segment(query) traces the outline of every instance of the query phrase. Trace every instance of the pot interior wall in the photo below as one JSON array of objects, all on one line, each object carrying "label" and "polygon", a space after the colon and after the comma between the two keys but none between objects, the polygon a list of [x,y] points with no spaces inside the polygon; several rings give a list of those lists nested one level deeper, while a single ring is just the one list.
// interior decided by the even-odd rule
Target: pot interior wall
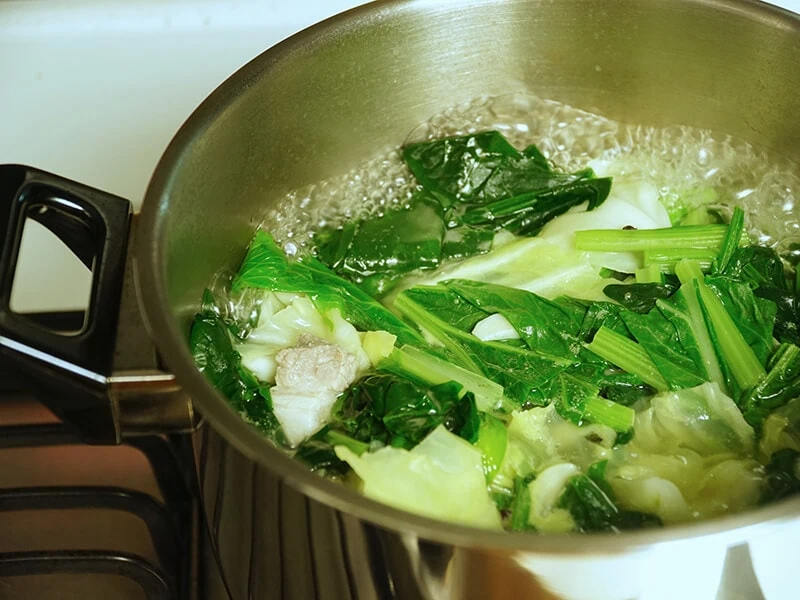
[{"label": "pot interior wall", "polygon": [[797,22],[746,3],[580,0],[424,1],[387,2],[347,20],[333,22],[261,56],[220,89],[199,110],[179,136],[155,234],[157,259],[162,261],[168,299],[184,332],[212,275],[222,267],[235,269],[253,230],[270,204],[290,190],[347,171],[387,146],[398,146],[415,126],[445,108],[481,96],[526,91],[596,111],[629,123],[696,125],[731,134],[800,160],[800,35]]}]

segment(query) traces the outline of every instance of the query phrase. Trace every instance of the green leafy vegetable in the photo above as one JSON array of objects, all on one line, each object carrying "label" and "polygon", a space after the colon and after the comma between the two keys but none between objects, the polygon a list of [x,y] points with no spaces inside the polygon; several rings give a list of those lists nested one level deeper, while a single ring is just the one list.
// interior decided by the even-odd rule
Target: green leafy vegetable
[{"label": "green leafy vegetable", "polygon": [[765,489],[761,500],[766,502],[778,500],[800,492],[800,452],[792,449],[784,449],[776,452],[771,456],[769,463],[765,468]]},{"label": "green leafy vegetable", "polygon": [[655,308],[657,300],[668,298],[674,294],[676,290],[675,286],[669,284],[655,283],[637,283],[625,285],[615,284],[606,286],[603,291],[605,295],[619,303],[624,307],[639,313],[646,313]]},{"label": "green leafy vegetable", "polygon": [[577,527],[579,532],[610,531],[616,531],[646,527],[661,526],[662,522],[659,518],[653,515],[632,511],[619,510],[613,499],[613,493],[598,473],[605,469],[604,463],[600,470],[595,469],[593,477],[586,475],[579,475],[570,479],[559,502],[559,507],[568,509]]},{"label": "green leafy vegetable", "polygon": [[[471,334],[457,329],[429,311],[426,299],[426,288],[418,288],[400,294],[393,305],[409,320],[432,335],[449,350],[462,367],[485,376],[503,386],[506,397],[522,405],[543,404],[547,399],[542,391],[559,371],[569,365],[570,361],[495,342],[483,342]],[[438,292],[434,292],[434,298],[438,298]]]},{"label": "green leafy vegetable", "polygon": [[599,396],[599,388],[588,382],[567,374],[562,373],[559,377],[560,395],[556,403],[556,409],[562,417],[580,426],[586,423],[594,423],[604,425],[621,434],[629,434],[633,426],[635,414],[632,409],[603,398]]},{"label": "green leafy vegetable", "polygon": [[[234,350],[228,327],[217,315],[206,313],[197,316],[191,328],[189,343],[193,358],[196,366],[224,396],[230,400],[234,408],[246,419],[271,438],[283,441],[280,425],[272,411],[272,405],[268,387],[263,385],[242,365],[239,353]],[[206,297],[211,294],[207,290]]]},{"label": "green leafy vegetable", "polygon": [[749,392],[743,404],[744,417],[753,427],[760,427],[768,415],[794,398],[800,397],[800,348],[792,344],[782,344],[775,352],[770,362],[769,370],[765,378]]},{"label": "green leafy vegetable", "polygon": [[307,295],[312,298],[322,313],[337,307],[345,319],[361,331],[387,331],[396,335],[400,344],[420,344],[424,341],[415,331],[387,309],[353,284],[333,273],[317,260],[311,257],[305,257],[295,260],[290,260],[265,231],[259,230],[253,240],[240,270],[233,284],[234,291],[248,286],[272,291]]},{"label": "green leafy vegetable", "polygon": [[379,374],[365,377],[347,390],[334,407],[330,425],[332,429],[340,429],[347,435],[356,440],[367,443],[377,441],[392,446],[410,448],[416,445],[434,429],[441,425],[472,443],[478,438],[479,418],[474,397],[471,393],[464,394],[460,385],[454,382],[448,382],[429,387],[421,387],[410,381],[388,374]]},{"label": "green leafy vegetable", "polygon": [[[389,291],[399,277],[418,269],[434,269],[440,265],[442,258],[445,229],[441,205],[435,200],[424,194],[417,194],[412,200],[409,208],[389,211],[381,218],[367,218],[357,222],[349,222],[339,229],[323,230],[316,235],[317,256],[336,273],[356,283],[371,296],[380,296]],[[468,254],[477,253],[476,246]]]},{"label": "green leafy vegetable", "polygon": [[668,390],[668,385],[648,353],[636,342],[606,327],[601,327],[594,336],[594,338],[587,348],[598,355],[628,372],[637,375],[643,381],[657,390],[664,391]]},{"label": "green leafy vegetable", "polygon": [[593,179],[589,170],[571,175],[554,172],[539,151],[533,146],[520,153],[499,133],[493,131],[477,134],[412,144],[403,148],[403,157],[414,175],[423,187],[438,198],[444,208],[449,210],[447,218],[471,224],[488,224],[497,229],[505,228],[513,233],[534,234],[549,220],[573,207],[588,201],[590,210],[604,201],[610,189],[610,179]]},{"label": "green leafy vegetable", "polygon": [[576,231],[575,236],[575,245],[579,250],[613,252],[640,251],[674,249],[718,250],[728,231],[728,225],[691,225],[658,229],[638,230],[594,230]]},{"label": "green leafy vegetable", "polygon": [[410,346],[405,346],[396,350],[378,365],[379,370],[389,372],[414,382],[422,386],[434,386],[451,381],[457,382],[468,392],[474,394],[478,409],[485,412],[501,408],[503,403],[503,387],[479,374],[462,368],[429,352]]}]

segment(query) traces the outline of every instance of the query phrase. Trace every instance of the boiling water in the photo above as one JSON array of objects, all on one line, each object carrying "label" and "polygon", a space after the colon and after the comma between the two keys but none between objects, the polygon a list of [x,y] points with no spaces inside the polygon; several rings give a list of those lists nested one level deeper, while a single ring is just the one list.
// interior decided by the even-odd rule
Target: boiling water
[{"label": "boiling water", "polygon": [[[490,130],[500,130],[518,149],[534,143],[560,170],[575,171],[585,167],[590,160],[612,161],[618,177],[645,178],[657,186],[664,201],[668,206],[681,197],[712,187],[718,194],[718,209],[724,213],[736,205],[743,207],[751,235],[761,244],[774,247],[788,262],[795,263],[800,256],[800,168],[741,141],[706,130],[682,126],[662,128],[625,124],[560,103],[526,94],[515,94],[499,97],[484,97],[446,111],[432,118],[411,133],[407,141],[412,142]],[[409,200],[417,184],[396,149],[379,155],[344,176],[314,184],[287,194],[267,216],[264,225],[290,255],[310,245],[315,229],[365,214],[381,215],[383,211],[401,207]]]}]

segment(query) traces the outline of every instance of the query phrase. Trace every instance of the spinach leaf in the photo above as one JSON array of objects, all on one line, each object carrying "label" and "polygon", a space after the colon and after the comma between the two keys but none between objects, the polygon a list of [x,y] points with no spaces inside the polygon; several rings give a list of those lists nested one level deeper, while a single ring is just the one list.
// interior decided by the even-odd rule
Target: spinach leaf
[{"label": "spinach leaf", "polygon": [[490,315],[492,311],[487,311],[456,292],[448,286],[442,285],[434,286],[416,286],[403,292],[406,297],[425,308],[425,311],[449,325],[463,332],[471,332],[477,323]]},{"label": "spinach leaf", "polygon": [[504,229],[518,235],[532,236],[537,234],[552,219],[583,203],[588,203],[587,209],[592,210],[601,204],[607,198],[611,188],[611,180],[607,178],[581,179],[559,185],[489,202],[466,210],[461,217],[463,222],[473,226],[483,225],[492,227],[497,230]]},{"label": "spinach leaf", "polygon": [[478,200],[491,200],[545,187],[551,173],[549,166],[538,151],[521,154],[496,130],[472,135],[447,138],[408,145],[403,148],[403,158],[421,185],[436,196],[445,208],[457,203]]},{"label": "spinach leaf", "polygon": [[657,517],[650,514],[621,510],[616,506],[613,493],[605,478],[606,461],[590,466],[587,475],[577,475],[569,480],[559,502],[558,507],[568,509],[577,527],[579,532],[608,531],[616,531],[648,527],[661,526],[663,522]]},{"label": "spinach leaf", "polygon": [[492,248],[494,237],[494,231],[488,228],[474,227],[466,225],[462,225],[448,230],[445,233],[442,247],[441,262],[467,258],[473,256],[489,252]]},{"label": "spinach leaf", "polygon": [[763,286],[756,289],[754,293],[760,298],[773,302],[776,307],[776,313],[773,333],[778,342],[800,344],[800,299],[796,293],[771,286]]},{"label": "spinach leaf", "polygon": [[777,253],[770,248],[761,246],[747,246],[739,248],[733,253],[729,262],[718,274],[751,284],[756,287],[766,284],[786,291],[790,290],[786,277],[784,265]]},{"label": "spinach leaf", "polygon": [[369,443],[377,441],[386,445],[408,448],[414,447],[435,428],[441,425],[472,443],[477,440],[480,423],[473,393],[463,393],[463,388],[455,382],[448,382],[427,388],[390,374],[376,374],[365,377],[345,392],[334,407],[330,427],[334,430],[340,430],[355,440]]},{"label": "spinach leaf", "polygon": [[405,161],[421,185],[438,199],[445,211],[445,221],[462,224],[507,230],[520,235],[535,235],[548,221],[573,207],[588,202],[589,211],[601,204],[610,192],[611,179],[595,179],[590,169],[573,174],[558,173],[553,171],[540,151],[533,145],[520,154],[499,132],[491,131],[477,134],[424,142],[406,146],[402,151]]},{"label": "spinach leaf", "polygon": [[[317,255],[321,261],[338,274],[353,282],[370,295],[375,297],[385,295],[401,277],[412,271],[420,269],[435,269],[440,265],[444,249],[445,227],[441,205],[433,198],[424,193],[417,193],[412,200],[408,208],[387,211],[383,216],[363,219],[357,222],[349,222],[338,229],[324,229],[315,236]],[[484,239],[462,239],[461,253],[466,256],[477,254]],[[452,246],[448,253],[458,253]]]},{"label": "spinach leaf", "polygon": [[612,284],[605,287],[603,291],[605,295],[614,300],[626,308],[635,312],[644,314],[655,308],[657,300],[668,298],[674,294],[678,287],[669,284],[649,283],[636,283],[627,285],[619,284]]},{"label": "spinach leaf", "polygon": [[656,308],[645,314],[629,311],[620,312],[620,316],[628,329],[636,340],[647,353],[671,389],[691,388],[709,380],[709,374],[705,364],[705,356],[698,339],[698,331],[705,335],[705,324],[701,315],[697,317],[693,316],[685,299],[683,291],[679,291],[670,298],[657,301]]},{"label": "spinach leaf", "polygon": [[241,363],[241,357],[234,349],[228,328],[221,318],[211,313],[201,313],[195,318],[190,331],[189,343],[195,365],[225,397],[229,399],[233,407],[247,420],[272,439],[280,443],[284,441],[280,425],[272,410],[272,405],[268,387],[261,384]]},{"label": "spinach leaf", "polygon": [[721,275],[749,284],[753,288],[756,296],[772,302],[777,306],[773,333],[778,342],[800,344],[800,314],[797,291],[793,290],[787,278],[783,262],[776,252],[770,248],[759,246],[746,246],[738,249],[733,255],[726,269],[722,270]]},{"label": "spinach leaf", "polygon": [[313,256],[290,260],[267,233],[260,229],[252,241],[240,270],[233,284],[234,292],[246,287],[266,289],[275,292],[307,294],[323,313],[335,308],[340,310],[343,318],[361,331],[384,330],[396,335],[401,344],[423,344],[423,339],[416,331],[354,284],[333,273]]},{"label": "spinach leaf", "polygon": [[530,349],[549,356],[562,357],[574,360],[582,348],[576,336],[584,319],[586,309],[576,304],[561,304],[555,301],[548,300],[528,291],[492,284],[466,280],[449,280],[442,285],[482,311],[484,315],[499,313],[508,320]]},{"label": "spinach leaf", "polygon": [[800,453],[792,449],[783,449],[776,452],[771,456],[769,464],[765,468],[765,488],[761,498],[763,502],[776,501],[800,492],[800,479],[798,479],[798,466],[800,459]]},{"label": "spinach leaf", "polygon": [[[487,313],[499,313],[508,320],[529,348],[541,354],[560,358],[573,363],[565,372],[572,376],[597,386],[601,398],[628,405],[652,393],[652,389],[636,376],[613,368],[612,364],[585,348],[582,343],[586,335],[607,319],[616,322],[619,311],[604,303],[588,303],[568,298],[549,300],[528,291],[497,285],[465,280],[449,280],[442,285]],[[550,393],[555,397],[561,397],[557,388]]]},{"label": "spinach leaf", "polygon": [[769,369],[765,378],[754,388],[747,395],[743,403],[743,414],[746,420],[755,428],[760,428],[767,416],[776,409],[784,405],[794,398],[800,397],[800,348],[792,344],[783,344],[775,352],[768,365]]},{"label": "spinach leaf", "polygon": [[[329,427],[325,427],[313,436],[302,443],[295,452],[294,457],[302,462],[311,470],[333,478],[346,476],[350,470],[349,465],[337,457],[334,449],[336,445],[346,445],[352,449],[353,444],[361,443],[338,432],[333,432]],[[367,444],[363,444],[359,449],[363,452]]]},{"label": "spinach leaf", "polygon": [[429,288],[412,288],[398,295],[393,306],[409,320],[432,335],[450,351],[455,360],[464,368],[483,375],[503,386],[506,397],[523,407],[547,404],[549,400],[549,390],[555,377],[573,361],[551,356],[497,342],[483,342],[471,334],[456,328],[429,310],[426,292]]},{"label": "spinach leaf", "polygon": [[773,302],[757,297],[748,285],[726,277],[706,277],[705,282],[715,293],[721,301],[724,308],[734,321],[737,328],[762,365],[766,364],[767,359],[772,352],[773,346],[773,328],[775,320],[776,307]]}]

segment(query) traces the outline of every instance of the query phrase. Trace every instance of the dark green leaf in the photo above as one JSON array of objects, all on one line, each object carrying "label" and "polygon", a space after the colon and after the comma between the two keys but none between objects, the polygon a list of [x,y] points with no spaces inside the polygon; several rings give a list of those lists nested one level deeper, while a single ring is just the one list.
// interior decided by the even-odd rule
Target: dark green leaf
[{"label": "dark green leaf", "polygon": [[454,327],[438,316],[427,310],[426,295],[406,290],[396,298],[395,307],[411,322],[424,329],[439,340],[452,354],[455,360],[464,368],[483,375],[503,386],[507,398],[524,407],[547,404],[549,400],[549,389],[558,373],[568,366],[572,361],[544,355],[531,351],[496,342],[484,342],[472,335]]},{"label": "dark green leaf", "polygon": [[587,310],[579,305],[567,303],[563,304],[543,298],[528,291],[492,284],[466,280],[452,280],[444,283],[445,287],[481,310],[485,315],[499,313],[508,320],[530,349],[546,355],[574,360],[581,348],[577,335]]},{"label": "dark green leaf", "polygon": [[435,286],[417,286],[404,291],[403,294],[417,304],[424,307],[425,311],[449,325],[463,332],[471,332],[477,323],[491,314],[470,302],[444,285]]},{"label": "dark green leaf", "polygon": [[719,274],[747,283],[751,283],[753,287],[758,287],[764,284],[786,291],[790,290],[786,277],[784,265],[777,253],[770,248],[759,246],[747,246],[736,249],[727,265]]},{"label": "dark green leaf", "polygon": [[773,329],[775,318],[776,308],[774,303],[755,296],[751,288],[746,284],[737,282],[726,277],[706,277],[706,283],[720,299],[726,311],[732,318],[748,346],[752,349],[760,363],[764,366],[773,348]]},{"label": "dark green leaf", "polygon": [[795,398],[800,397],[800,348],[792,344],[783,344],[775,352],[770,361],[769,369],[765,378],[752,390],[747,395],[743,404],[743,413],[746,420],[754,427],[759,428],[770,413]]},{"label": "dark green leaf", "polygon": [[498,229],[505,229],[519,235],[531,236],[536,234],[552,219],[583,203],[588,203],[588,210],[594,209],[606,199],[611,189],[611,181],[608,177],[597,179],[584,179],[565,183],[550,188],[531,191],[479,205],[464,212],[461,218],[464,223],[474,226],[485,225]]},{"label": "dark green leaf", "polygon": [[620,284],[612,284],[605,287],[603,291],[605,295],[614,300],[626,308],[635,312],[644,314],[655,308],[657,300],[668,298],[674,294],[678,287],[667,284],[649,283],[640,283],[626,285]]},{"label": "dark green leaf", "polygon": [[776,452],[771,456],[769,464],[765,468],[765,486],[761,501],[767,502],[776,501],[800,492],[800,479],[798,479],[798,461],[800,461],[800,453],[792,449],[783,449]]},{"label": "dark green leaf", "polygon": [[330,427],[333,431],[340,430],[357,441],[366,442],[377,442],[404,447],[413,447],[438,426],[443,424],[447,429],[473,443],[478,437],[479,418],[473,394],[463,394],[461,386],[453,381],[427,388],[391,374],[378,374],[365,377],[345,392],[334,407]]},{"label": "dark green leaf", "polygon": [[312,298],[322,313],[337,307],[344,318],[360,331],[384,330],[396,335],[400,344],[422,344],[423,340],[419,334],[382,305],[352,283],[335,274],[313,257],[303,257],[299,259],[289,259],[275,243],[272,237],[260,229],[253,240],[233,286],[234,290],[250,287],[265,289],[275,292],[306,294]]},{"label": "dark green leaf", "polygon": [[[424,194],[417,194],[412,200],[409,208],[388,211],[381,217],[372,217],[349,223],[336,230],[323,230],[316,235],[318,257],[339,275],[356,283],[371,296],[381,296],[387,293],[398,279],[412,271],[420,269],[435,269],[441,262],[445,229],[441,206],[437,201]],[[465,247],[461,250],[467,255],[478,254],[477,248],[470,251]]]},{"label": "dark green leaf", "polygon": [[570,479],[564,492],[559,502],[559,507],[568,509],[577,527],[580,532],[607,531],[616,531],[646,527],[661,526],[661,520],[654,516],[642,513],[620,510],[615,503],[607,485],[600,485],[597,480],[598,476],[596,471],[593,477],[585,475],[579,475]]},{"label": "dark green leaf", "polygon": [[273,440],[282,443],[283,435],[278,422],[272,411],[272,405],[268,387],[262,385],[241,363],[241,357],[234,349],[226,324],[217,315],[205,313],[197,316],[191,328],[189,343],[196,366],[223,395],[229,399],[233,407],[247,420]]},{"label": "dark green leaf", "polygon": [[694,387],[709,380],[702,351],[697,338],[697,328],[706,326],[700,317],[699,324],[691,315],[682,289],[669,298],[658,301],[655,309],[646,314],[627,311],[620,313],[621,318],[635,339],[646,351],[669,386],[673,389],[681,389]]},{"label": "dark green leaf", "polygon": [[782,290],[778,287],[763,286],[756,289],[754,293],[760,298],[773,302],[776,307],[776,314],[773,333],[778,342],[800,344],[800,302],[796,293]]},{"label": "dark green leaf", "polygon": [[534,235],[551,219],[573,207],[588,202],[590,211],[604,201],[610,191],[611,179],[595,179],[590,169],[574,174],[555,173],[539,150],[533,145],[520,154],[499,132],[486,132],[477,134],[430,141],[409,145],[403,149],[404,159],[421,185],[439,200],[446,212],[446,221],[496,230],[505,229],[519,235]]}]

